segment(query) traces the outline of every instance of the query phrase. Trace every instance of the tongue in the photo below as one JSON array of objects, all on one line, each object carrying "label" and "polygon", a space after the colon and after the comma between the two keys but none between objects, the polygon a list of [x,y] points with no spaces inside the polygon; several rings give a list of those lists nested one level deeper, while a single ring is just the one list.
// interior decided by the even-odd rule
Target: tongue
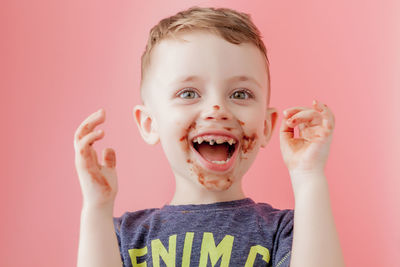
[{"label": "tongue", "polygon": [[198,146],[198,150],[201,155],[206,159],[209,161],[222,161],[227,159],[228,155],[228,145],[226,144],[219,144],[209,145],[206,141]]}]

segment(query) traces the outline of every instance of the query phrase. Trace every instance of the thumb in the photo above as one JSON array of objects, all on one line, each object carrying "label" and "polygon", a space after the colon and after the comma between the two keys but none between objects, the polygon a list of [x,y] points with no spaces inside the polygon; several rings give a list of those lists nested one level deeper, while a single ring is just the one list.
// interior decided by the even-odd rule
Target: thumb
[{"label": "thumb", "polygon": [[106,167],[111,168],[115,168],[116,164],[116,156],[115,151],[111,148],[107,148],[103,150],[103,161]]},{"label": "thumb", "polygon": [[289,140],[294,138],[294,128],[289,127],[287,123],[287,119],[285,118],[284,117],[281,123],[280,132],[280,140],[281,142],[285,141],[287,143]]}]

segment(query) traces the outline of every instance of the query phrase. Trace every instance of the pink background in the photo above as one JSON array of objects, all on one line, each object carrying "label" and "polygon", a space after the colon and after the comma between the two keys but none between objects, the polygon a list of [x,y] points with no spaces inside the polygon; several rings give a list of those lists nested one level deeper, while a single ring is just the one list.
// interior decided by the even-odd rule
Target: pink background
[{"label": "pink background", "polygon": [[[99,128],[105,130],[105,138],[94,146],[99,155],[103,148],[110,146],[116,150],[120,188],[115,207],[115,216],[120,216],[125,211],[162,206],[172,197],[174,180],[160,145],[153,147],[146,145],[140,137],[132,116],[132,107],[139,102],[140,57],[144,49],[150,28],[163,18],[194,5],[233,8],[250,14],[264,36],[271,64],[272,85],[271,104],[280,111],[291,106],[310,106],[314,98],[330,106],[336,117],[336,126],[326,171],[330,188],[333,210],[347,266],[399,266],[400,244],[400,184],[399,180],[400,84],[400,2],[394,0],[284,1],[116,1],[15,1],[3,1],[0,10],[0,82],[1,150],[1,171],[0,204],[1,211],[0,244],[0,266],[74,266],[76,262],[82,197],[74,165],[73,134],[84,118],[101,107],[106,109],[106,123]],[[294,208],[294,200],[288,173],[280,154],[278,129],[276,129],[268,147],[263,149],[244,180],[246,193],[256,201],[270,203],[277,208]]]}]

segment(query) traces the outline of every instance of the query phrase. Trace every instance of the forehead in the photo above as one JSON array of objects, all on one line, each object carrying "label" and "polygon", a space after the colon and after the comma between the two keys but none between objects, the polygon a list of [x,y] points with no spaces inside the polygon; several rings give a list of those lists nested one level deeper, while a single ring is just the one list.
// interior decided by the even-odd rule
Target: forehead
[{"label": "forehead", "polygon": [[184,40],[174,39],[164,39],[155,47],[152,54],[150,71],[151,79],[158,85],[162,84],[164,85],[171,84],[183,77],[198,76],[205,80],[218,82],[227,80],[231,77],[238,76],[245,76],[253,78],[265,89],[267,85],[266,61],[262,53],[254,44],[250,43],[233,44],[214,34],[202,31],[197,31],[193,32],[179,34],[177,37]]}]

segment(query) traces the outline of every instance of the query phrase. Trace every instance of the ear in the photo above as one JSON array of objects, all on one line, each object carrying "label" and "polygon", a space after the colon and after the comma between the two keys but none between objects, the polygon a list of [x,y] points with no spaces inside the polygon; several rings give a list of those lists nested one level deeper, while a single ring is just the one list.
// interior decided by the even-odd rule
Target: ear
[{"label": "ear", "polygon": [[263,133],[264,133],[261,144],[261,147],[265,147],[268,143],[272,135],[274,129],[276,125],[278,117],[279,114],[277,109],[275,108],[268,108],[265,115],[264,124],[264,129]]},{"label": "ear", "polygon": [[146,143],[153,145],[157,144],[159,141],[159,137],[155,120],[154,120],[149,111],[148,111],[146,106],[142,105],[136,105],[133,110],[133,115],[137,124],[139,130],[142,137]]}]

